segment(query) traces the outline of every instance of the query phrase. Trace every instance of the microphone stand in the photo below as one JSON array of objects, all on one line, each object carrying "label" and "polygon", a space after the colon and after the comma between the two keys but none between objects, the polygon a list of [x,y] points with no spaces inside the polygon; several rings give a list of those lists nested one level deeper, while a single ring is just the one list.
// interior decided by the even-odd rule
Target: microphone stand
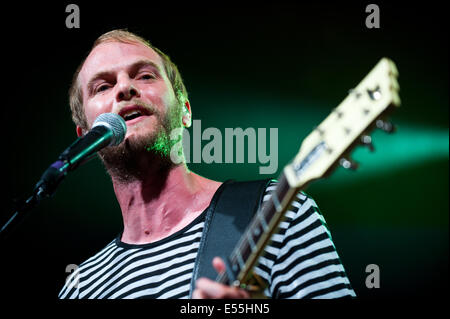
[{"label": "microphone stand", "polygon": [[126,134],[126,124],[122,117],[113,113],[103,113],[97,117],[90,132],[84,136],[79,138],[60,155],[57,161],[52,164],[44,173],[34,189],[33,193],[26,201],[22,202],[20,206],[7,222],[0,228],[0,240],[4,239],[9,231],[20,223],[33,208],[38,205],[43,198],[51,197],[55,192],[57,187],[67,174],[68,172],[73,170],[82,164],[90,160],[96,156],[98,150],[110,145],[115,146],[122,142]]},{"label": "microphone stand", "polygon": [[30,211],[40,203],[44,198],[51,197],[59,184],[63,179],[67,173],[67,170],[70,165],[67,161],[59,160],[50,166],[44,173],[39,181],[36,185],[31,196],[27,200],[23,201],[16,206],[15,212],[4,225],[0,228],[0,239],[3,240],[23,221]]},{"label": "microphone stand", "polygon": [[18,226],[25,218],[32,209],[37,206],[40,201],[39,196],[35,193],[24,201],[23,201],[15,206],[19,206],[17,207],[15,212],[4,225],[0,228],[0,238],[2,241],[8,237],[11,234],[13,230],[17,228]]},{"label": "microphone stand", "polygon": [[95,153],[85,156],[81,156],[77,158],[78,161],[76,166],[72,163],[74,161],[69,161],[63,158],[52,164],[44,173],[39,181],[36,185],[31,196],[27,199],[17,204],[16,205],[15,211],[6,223],[0,228],[0,241],[5,240],[18,226],[28,215],[32,209],[34,209],[42,200],[53,196],[58,186],[67,174],[67,172],[72,170],[76,167],[94,158],[97,154]]}]

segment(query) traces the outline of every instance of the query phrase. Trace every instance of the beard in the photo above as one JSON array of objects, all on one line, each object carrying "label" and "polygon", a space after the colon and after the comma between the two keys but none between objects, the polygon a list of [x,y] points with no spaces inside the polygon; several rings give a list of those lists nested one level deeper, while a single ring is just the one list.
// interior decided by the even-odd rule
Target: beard
[{"label": "beard", "polygon": [[170,169],[175,165],[169,156],[172,148],[179,140],[179,138],[171,139],[171,131],[182,126],[181,119],[181,107],[174,103],[164,115],[154,109],[153,115],[157,118],[157,124],[154,131],[136,136],[131,136],[117,146],[111,147],[107,147],[99,151],[98,154],[104,165],[109,175],[114,179],[122,183],[128,183],[137,180],[142,180],[150,174],[158,174],[166,177]]}]

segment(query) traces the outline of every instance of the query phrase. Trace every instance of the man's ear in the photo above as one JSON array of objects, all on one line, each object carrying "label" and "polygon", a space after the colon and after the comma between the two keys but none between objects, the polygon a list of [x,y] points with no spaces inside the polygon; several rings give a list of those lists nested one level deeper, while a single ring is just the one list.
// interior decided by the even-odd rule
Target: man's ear
[{"label": "man's ear", "polygon": [[184,108],[185,106],[185,110],[187,110],[191,115],[192,113],[190,104],[188,100],[186,100],[185,103]]},{"label": "man's ear", "polygon": [[83,134],[83,130],[80,126],[76,126],[76,132],[78,137],[81,137]]},{"label": "man's ear", "polygon": [[191,122],[192,116],[191,107],[189,101],[186,101],[183,107],[183,115],[182,119],[183,125],[187,128],[191,126]]}]

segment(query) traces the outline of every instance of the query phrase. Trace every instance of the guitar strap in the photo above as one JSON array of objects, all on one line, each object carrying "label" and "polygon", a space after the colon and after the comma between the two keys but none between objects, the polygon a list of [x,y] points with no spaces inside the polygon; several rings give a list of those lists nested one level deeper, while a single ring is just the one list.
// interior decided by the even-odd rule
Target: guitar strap
[{"label": "guitar strap", "polygon": [[204,229],[202,235],[191,281],[190,298],[195,287],[195,281],[201,277],[206,277],[210,279],[215,280],[218,274],[212,265],[212,259],[217,256],[226,261],[253,217],[262,201],[264,192],[271,179],[239,182],[229,180],[223,183],[215,193],[207,210],[205,218]]}]

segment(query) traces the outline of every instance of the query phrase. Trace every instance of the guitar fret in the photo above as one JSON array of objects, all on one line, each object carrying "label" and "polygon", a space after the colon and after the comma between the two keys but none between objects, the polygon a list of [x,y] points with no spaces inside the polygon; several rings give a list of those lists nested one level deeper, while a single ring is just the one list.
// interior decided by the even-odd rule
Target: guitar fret
[{"label": "guitar fret", "polygon": [[238,273],[239,269],[238,265],[237,264],[233,264],[232,266],[232,270],[236,273]]},{"label": "guitar fret", "polygon": [[265,216],[264,216],[260,214],[258,214],[258,219],[262,227],[263,231],[267,231],[268,230],[268,226],[265,219]]},{"label": "guitar fret", "polygon": [[249,232],[247,234],[247,238],[250,245],[251,250],[254,251],[256,247],[256,245],[253,239],[252,234],[253,233]]},{"label": "guitar fret", "polygon": [[282,211],[282,207],[278,197],[275,191],[271,194],[271,198],[275,208],[277,212],[281,212]]},{"label": "guitar fret", "polygon": [[243,269],[245,264],[240,252],[239,250],[236,254],[236,256],[240,269]]},{"label": "guitar fret", "polygon": [[255,224],[257,225],[252,226],[252,231],[253,235],[257,238],[261,235],[262,232],[260,228],[260,224]]}]

